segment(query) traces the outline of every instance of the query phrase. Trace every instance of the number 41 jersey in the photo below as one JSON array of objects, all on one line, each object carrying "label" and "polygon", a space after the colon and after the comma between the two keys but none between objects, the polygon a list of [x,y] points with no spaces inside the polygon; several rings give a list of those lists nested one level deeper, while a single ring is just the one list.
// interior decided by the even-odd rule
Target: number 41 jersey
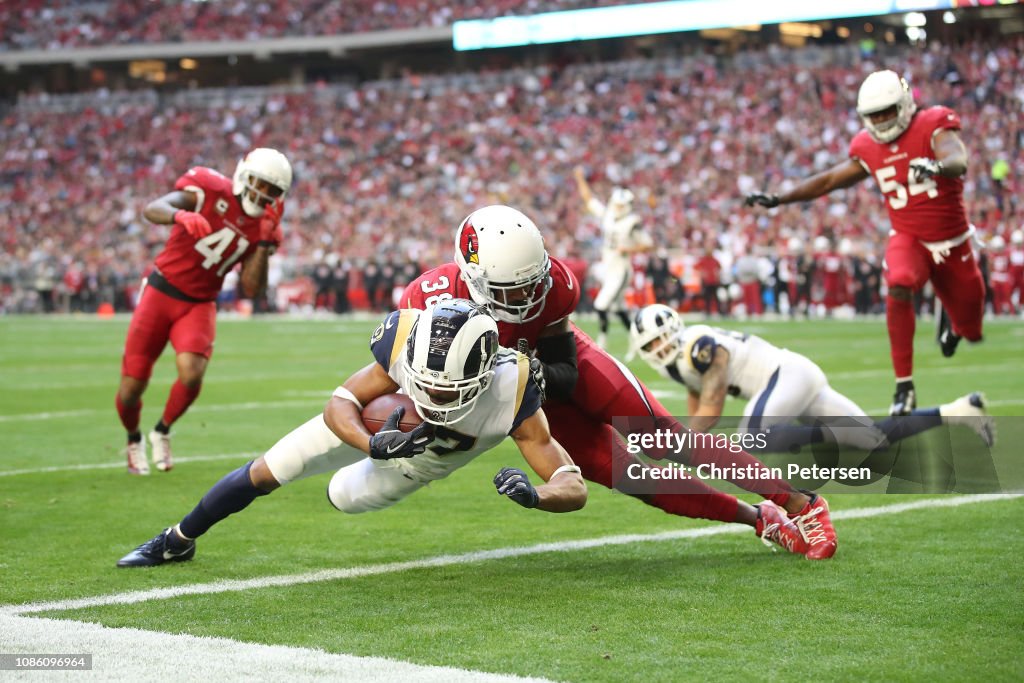
[{"label": "number 41 jersey", "polygon": [[[424,453],[408,458],[401,458],[389,461],[407,470],[411,476],[420,480],[432,480],[442,478],[498,444],[541,408],[540,394],[529,370],[529,358],[508,348],[499,348],[493,381],[477,401],[468,415],[452,425],[434,428],[435,438]],[[421,311],[413,309],[391,312],[371,336],[370,347],[377,362],[400,387],[405,379],[405,366],[401,360],[407,349],[407,340]]]},{"label": "number 41 jersey", "polygon": [[940,241],[959,236],[969,229],[963,201],[964,178],[935,177],[915,184],[909,176],[909,161],[921,157],[934,159],[935,155],[932,145],[936,135],[943,130],[960,130],[961,124],[959,116],[949,108],[937,106],[917,111],[907,130],[895,140],[885,144],[874,141],[866,130],[861,130],[850,143],[849,156],[858,161],[875,180],[884,197],[893,230],[911,235],[923,241]]},{"label": "number 41 jersey", "polygon": [[221,289],[225,275],[238,263],[255,250],[259,235],[259,219],[247,216],[242,210],[240,203],[232,192],[232,180],[212,169],[196,166],[180,177],[175,184],[175,189],[191,192],[197,196],[196,212],[206,218],[212,229],[211,235],[197,241],[180,225],[173,225],[169,239],[155,262],[156,267],[173,286],[188,296],[205,301],[215,300]]}]

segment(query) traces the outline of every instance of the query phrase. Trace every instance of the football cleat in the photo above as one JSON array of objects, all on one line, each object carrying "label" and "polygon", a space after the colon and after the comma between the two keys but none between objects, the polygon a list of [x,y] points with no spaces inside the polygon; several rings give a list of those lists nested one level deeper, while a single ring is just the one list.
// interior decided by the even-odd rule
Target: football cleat
[{"label": "football cleat", "polygon": [[809,559],[816,560],[832,558],[837,549],[837,542],[835,530],[831,520],[827,501],[820,495],[808,492],[810,500],[791,520],[799,530],[806,545],[805,556]]},{"label": "football cleat", "polygon": [[146,443],[144,437],[138,442],[129,442],[124,450],[126,456],[128,473],[135,475],[150,475],[150,470],[146,455]]},{"label": "football cleat", "polygon": [[149,435],[149,439],[152,450],[152,461],[157,470],[162,471],[170,471],[173,467],[173,461],[169,434],[165,434],[154,430]]},{"label": "football cleat", "polygon": [[986,409],[986,396],[980,392],[975,392],[959,398],[952,402],[939,406],[939,411],[944,423],[948,425],[961,425],[969,427],[978,434],[987,447],[992,447],[996,441],[996,423],[994,418],[989,415]]},{"label": "football cleat", "polygon": [[960,341],[962,338],[954,333],[948,316],[944,308],[942,308],[939,315],[936,334],[936,340],[940,347],[943,356],[948,358],[953,356]]},{"label": "football cleat", "polygon": [[915,410],[917,406],[916,399],[916,392],[912,385],[908,388],[904,389],[897,389],[894,395],[893,402],[889,409],[889,416],[899,416],[908,415]]},{"label": "football cleat", "polygon": [[120,559],[117,563],[117,567],[144,567],[155,566],[170,562],[177,562],[191,560],[195,553],[195,541],[182,539],[172,528],[168,528]]},{"label": "football cleat", "polygon": [[798,528],[774,502],[766,501],[757,506],[758,515],[755,527],[755,532],[765,545],[771,547],[773,543],[792,553],[799,554],[806,554],[808,547],[806,540]]}]

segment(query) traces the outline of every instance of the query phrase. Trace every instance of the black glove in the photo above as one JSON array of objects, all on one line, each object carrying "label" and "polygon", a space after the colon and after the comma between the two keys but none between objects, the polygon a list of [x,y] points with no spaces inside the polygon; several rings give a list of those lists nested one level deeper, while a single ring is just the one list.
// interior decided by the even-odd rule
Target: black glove
[{"label": "black glove", "polygon": [[758,192],[755,192],[747,195],[744,201],[745,205],[749,207],[756,205],[759,205],[768,208],[772,208],[776,207],[781,203],[777,194],[770,194]]},{"label": "black glove", "polygon": [[530,371],[537,386],[540,392],[540,398],[542,404],[546,401],[546,381],[543,363],[535,357],[530,358]]},{"label": "black glove", "polygon": [[536,490],[529,480],[525,472],[517,468],[506,467],[499,471],[494,480],[498,493],[507,496],[517,503],[527,508],[536,508],[539,503],[539,496]]},{"label": "black glove", "polygon": [[546,402],[546,380],[544,372],[544,365],[535,355],[531,354],[527,340],[524,338],[519,338],[517,345],[517,351],[530,358],[530,371],[537,386],[540,392],[541,403]]},{"label": "black glove", "polygon": [[398,425],[405,411],[404,407],[398,406],[390,415],[380,430],[370,438],[370,458],[378,459],[408,458],[423,453],[429,443],[433,441],[434,435],[429,423],[423,422],[407,433],[400,431]]}]

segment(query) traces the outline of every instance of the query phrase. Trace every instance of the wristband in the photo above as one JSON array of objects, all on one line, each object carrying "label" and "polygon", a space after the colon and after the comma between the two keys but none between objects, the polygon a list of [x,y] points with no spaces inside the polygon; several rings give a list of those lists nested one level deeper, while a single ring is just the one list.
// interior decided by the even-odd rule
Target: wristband
[{"label": "wristband", "polygon": [[549,481],[559,474],[565,472],[570,472],[574,473],[581,474],[581,468],[573,464],[568,465],[564,465],[557,468],[551,475],[548,480]]},{"label": "wristband", "polygon": [[357,407],[361,413],[364,407],[352,392],[343,386],[339,386],[333,393],[333,396],[353,402]]}]

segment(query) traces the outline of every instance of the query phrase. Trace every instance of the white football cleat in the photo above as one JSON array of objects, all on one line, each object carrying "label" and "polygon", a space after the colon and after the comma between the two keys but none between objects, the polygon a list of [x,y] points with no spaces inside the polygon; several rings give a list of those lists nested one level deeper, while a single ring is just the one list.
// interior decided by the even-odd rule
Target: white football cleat
[{"label": "white football cleat", "polygon": [[152,460],[157,470],[162,471],[170,471],[173,467],[173,461],[169,434],[163,434],[154,430],[149,434],[149,438],[152,449]]},{"label": "white football cleat", "polygon": [[145,436],[138,442],[129,442],[126,446],[124,450],[127,460],[128,473],[135,475],[150,475],[150,470],[146,455],[146,445]]},{"label": "white football cleat", "polygon": [[954,401],[940,406],[939,411],[944,423],[948,425],[964,425],[975,431],[987,446],[992,447],[996,441],[996,424],[994,418],[987,413],[985,395],[980,392],[973,392]]}]

